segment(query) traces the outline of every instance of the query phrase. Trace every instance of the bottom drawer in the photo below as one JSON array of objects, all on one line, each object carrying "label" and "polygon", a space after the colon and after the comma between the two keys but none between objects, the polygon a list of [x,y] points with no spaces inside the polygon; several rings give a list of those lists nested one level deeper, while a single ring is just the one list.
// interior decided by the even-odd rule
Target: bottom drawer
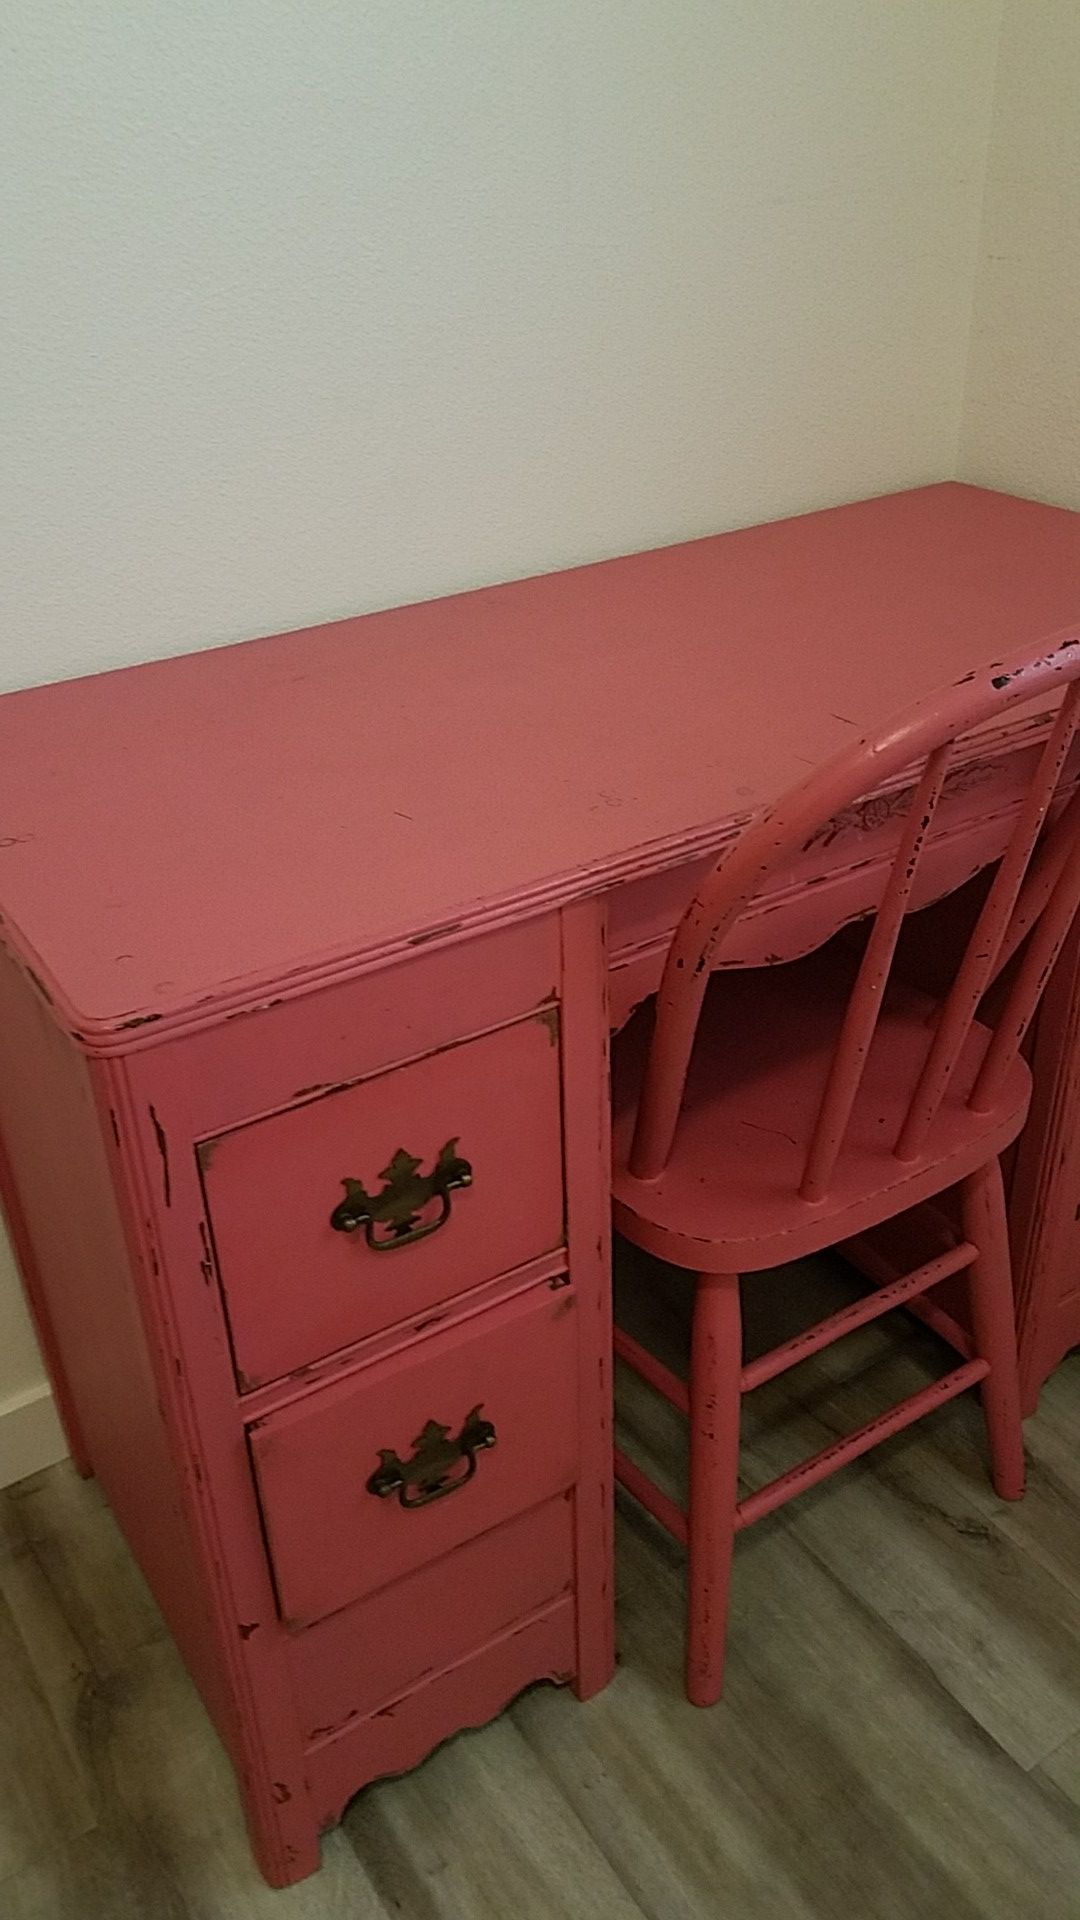
[{"label": "bottom drawer", "polygon": [[573,1579],[573,1494],[567,1492],[465,1544],[448,1555],[294,1636],[288,1646],[305,1742],[312,1743],[327,1738],[426,1679],[480,1649],[506,1627],[537,1612],[571,1591]]},{"label": "bottom drawer", "polygon": [[575,1679],[575,1611],[568,1597],[500,1635],[481,1651],[444,1671],[369,1716],[346,1726],[337,1736],[316,1743],[307,1750],[305,1767],[314,1815],[321,1829],[335,1825],[354,1794],[375,1780],[413,1768],[449,1736],[492,1719],[524,1688],[541,1679],[563,1684]]}]

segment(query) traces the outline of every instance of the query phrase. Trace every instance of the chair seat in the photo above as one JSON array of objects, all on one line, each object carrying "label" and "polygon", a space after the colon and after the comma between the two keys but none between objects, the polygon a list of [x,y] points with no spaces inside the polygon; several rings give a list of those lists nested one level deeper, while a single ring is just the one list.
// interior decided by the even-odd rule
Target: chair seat
[{"label": "chair seat", "polygon": [[1032,1085],[1027,1064],[1018,1058],[992,1111],[975,1114],[964,1105],[991,1036],[987,1026],[974,1022],[947,1098],[917,1159],[901,1163],[892,1152],[931,1039],[932,1000],[898,979],[890,983],[830,1192],[822,1202],[804,1202],[797,1191],[850,989],[853,973],[832,947],[790,966],[716,974],[706,995],[680,1119],[668,1167],[656,1182],[640,1182],[627,1171],[650,1022],[640,1017],[616,1042],[614,1067],[613,1178],[615,1225],[632,1242],[680,1267],[707,1272],[749,1272],[780,1265],[859,1233],[943,1190],[990,1160],[1016,1137],[1026,1118]]}]

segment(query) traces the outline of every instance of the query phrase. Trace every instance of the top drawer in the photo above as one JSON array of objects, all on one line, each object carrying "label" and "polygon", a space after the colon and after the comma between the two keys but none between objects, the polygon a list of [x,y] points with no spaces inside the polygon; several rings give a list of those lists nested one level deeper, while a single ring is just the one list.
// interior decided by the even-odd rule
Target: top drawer
[{"label": "top drawer", "polygon": [[[564,1230],[558,1030],[556,1012],[551,1010],[219,1136],[199,1149],[205,1191],[241,1388],[250,1390],[562,1245]],[[437,1164],[443,1150],[468,1164],[467,1185],[442,1179]],[[347,1198],[351,1218],[371,1211],[351,1232],[331,1225],[331,1218]]]}]

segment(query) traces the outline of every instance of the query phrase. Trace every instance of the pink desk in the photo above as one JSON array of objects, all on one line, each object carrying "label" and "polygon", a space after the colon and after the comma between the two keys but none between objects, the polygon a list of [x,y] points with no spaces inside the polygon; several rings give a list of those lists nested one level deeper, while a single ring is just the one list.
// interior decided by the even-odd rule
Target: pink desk
[{"label": "pink desk", "polygon": [[[595,1691],[612,1671],[606,1037],[650,987],[695,870],[760,802],[921,691],[1080,619],[1080,516],[951,483],[473,594],[0,699],[0,1185],[75,1459],[99,1475],[235,1761],[263,1871],[280,1884],[315,1868],[319,1834],[367,1779],[414,1763],[453,1728],[483,1720],[538,1676]],[[1080,960],[1076,943],[1060,967],[1036,1039],[1037,1103],[1013,1181],[1026,1401],[1080,1331]],[[864,910],[895,802],[885,791],[808,849],[747,924],[739,963],[790,958]],[[978,741],[953,776],[926,884],[942,894],[994,858],[1045,716],[1029,713]]]}]

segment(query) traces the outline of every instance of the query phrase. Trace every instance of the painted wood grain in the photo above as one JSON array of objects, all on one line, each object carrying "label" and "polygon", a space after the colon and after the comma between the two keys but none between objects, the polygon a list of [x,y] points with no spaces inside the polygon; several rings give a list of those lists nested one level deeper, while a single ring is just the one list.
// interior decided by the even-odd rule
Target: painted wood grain
[{"label": "painted wood grain", "polygon": [[[139,1039],[136,1022],[196,1016],[209,998],[243,1002],[381,950],[567,899],[707,851],[741,818],[910,699],[1080,617],[1080,515],[948,482],[474,593],[9,695],[0,706],[0,806],[20,827],[4,857],[5,931],[40,974],[63,1014],[99,1046]],[[382,699],[342,699],[362,656],[364,687],[427,687],[433,660],[453,661],[433,697],[413,698],[391,726]],[[174,881],[160,884],[162,846],[169,847]]]}]

